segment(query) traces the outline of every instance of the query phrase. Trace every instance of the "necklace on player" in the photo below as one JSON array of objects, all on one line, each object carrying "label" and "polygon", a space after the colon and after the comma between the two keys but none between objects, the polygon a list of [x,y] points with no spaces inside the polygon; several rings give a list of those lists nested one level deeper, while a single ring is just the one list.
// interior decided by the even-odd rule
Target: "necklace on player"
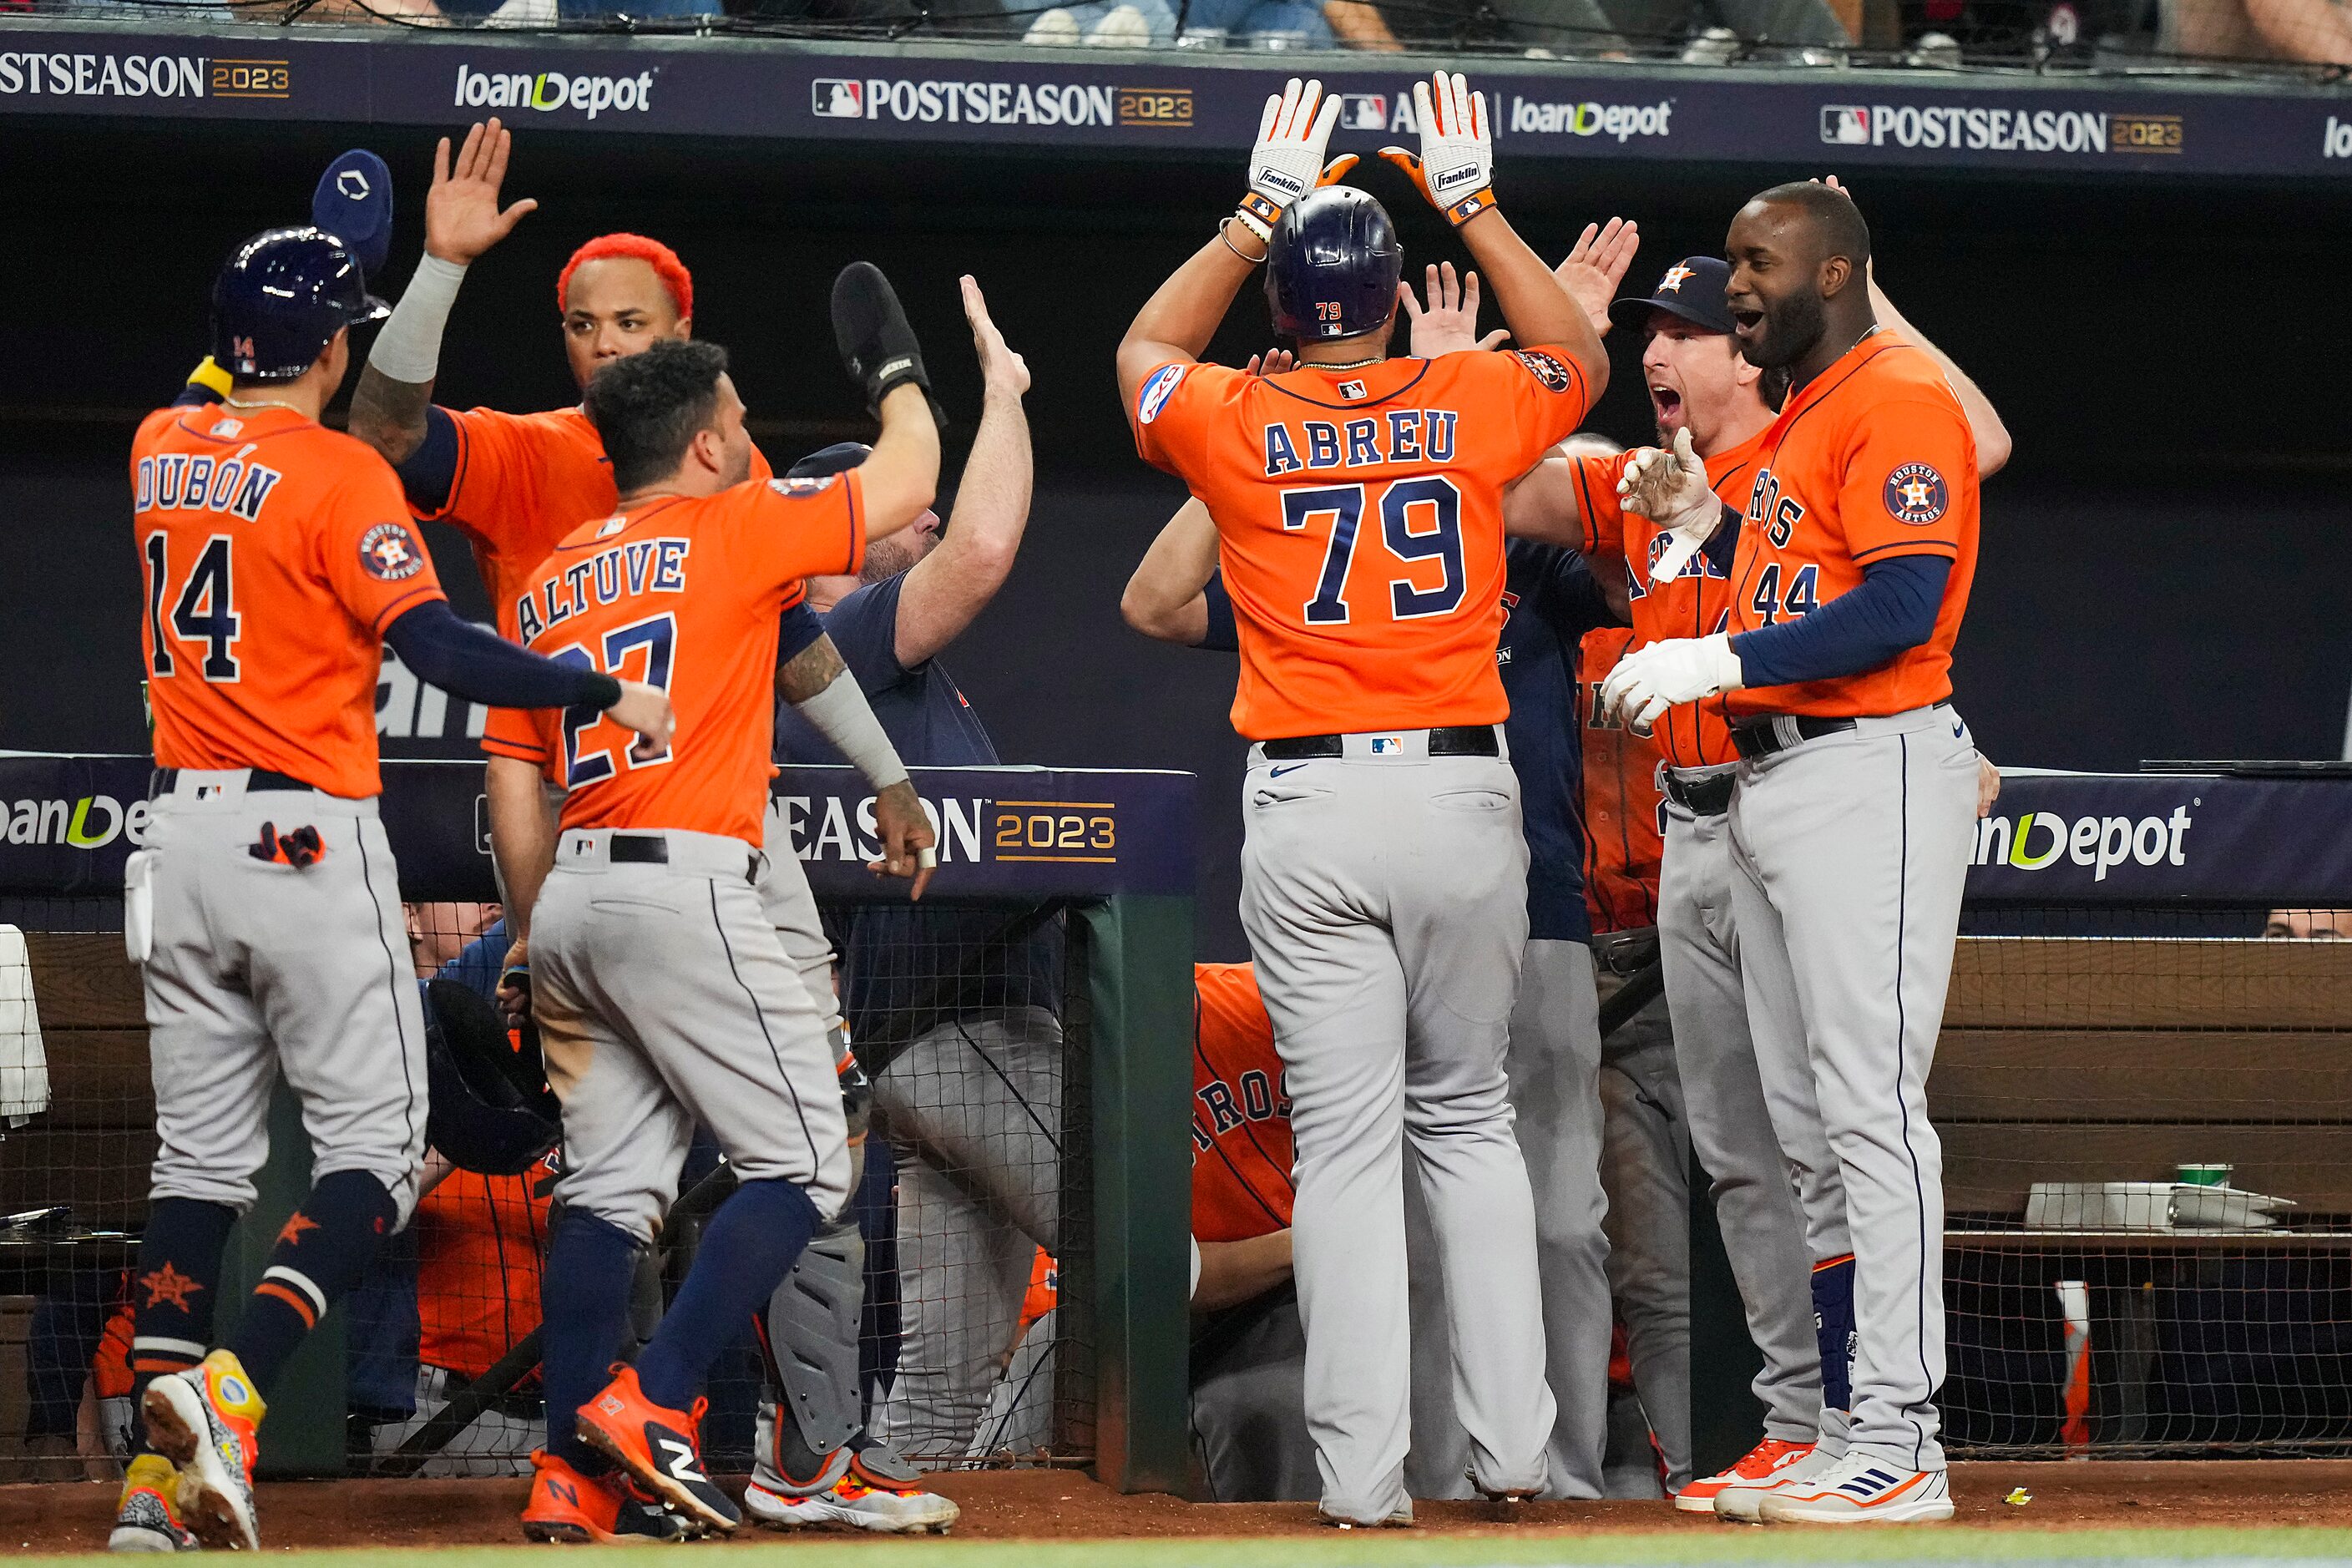
[{"label": "necklace on player", "polygon": [[1366,368],[1381,363],[1382,356],[1375,356],[1353,362],[1313,362],[1313,368],[1329,371],[1341,371]]},{"label": "necklace on player", "polygon": [[292,405],[280,400],[268,399],[243,400],[231,395],[223,399],[227,405],[241,409],[254,409],[274,406],[299,413],[304,412]]}]

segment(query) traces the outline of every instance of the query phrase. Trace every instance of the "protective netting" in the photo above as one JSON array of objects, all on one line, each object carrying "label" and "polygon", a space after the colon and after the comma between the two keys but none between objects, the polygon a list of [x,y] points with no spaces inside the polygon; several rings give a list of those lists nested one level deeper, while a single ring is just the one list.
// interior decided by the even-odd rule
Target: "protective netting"
[{"label": "protective netting", "polygon": [[[899,910],[827,908],[853,1037],[875,1076],[876,1113],[856,1210],[866,1253],[859,1378],[869,1424],[930,1464],[1081,1463],[1091,1458],[1095,1413],[1091,1331],[1081,1300],[1091,1260],[1085,962],[1059,906],[1003,904]],[[119,900],[0,900],[0,1480],[110,1478],[123,1457],[129,1410],[129,1280],[154,1142],[140,976],[122,956]],[[509,1177],[446,1169],[363,1285],[331,1315],[342,1337],[352,1473],[471,1475],[522,1474],[544,1431],[536,1366],[541,1279],[554,1163]],[[419,902],[407,907],[416,974],[494,986],[506,944],[496,905]],[[646,1332],[690,1264],[703,1223],[733,1185],[716,1148],[702,1141],[688,1157],[677,1207],[639,1273],[636,1318]],[[750,1324],[715,1368],[704,1439],[708,1461],[723,1472],[751,1469],[761,1353]]]},{"label": "protective netting", "polygon": [[2339,910],[2040,910],[1973,913],[1960,947],[1928,1100],[1944,1147],[1950,1375],[1943,1398],[1950,1438],[1960,1451],[2007,1454],[2334,1453],[2352,1449],[2352,915]]},{"label": "protective netting", "polygon": [[[1059,5],[1045,0],[0,0],[0,16],[249,23],[272,29],[289,23],[586,34],[607,33],[1116,46],[1140,49],[1320,53],[1408,47],[1442,52],[1596,61],[1657,60],[1714,66],[1761,65],[2063,68],[2095,72],[2184,68],[2332,74],[2352,65],[2352,10],[2334,0],[1074,0]],[[2155,123],[2145,133],[2161,139],[2179,132]]]}]

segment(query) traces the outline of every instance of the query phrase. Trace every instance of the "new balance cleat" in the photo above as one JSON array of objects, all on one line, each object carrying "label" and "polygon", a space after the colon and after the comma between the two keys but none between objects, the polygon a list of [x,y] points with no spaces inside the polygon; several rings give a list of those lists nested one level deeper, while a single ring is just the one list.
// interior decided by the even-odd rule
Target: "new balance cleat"
[{"label": "new balance cleat", "polygon": [[252,1470],[258,1454],[257,1427],[267,1409],[234,1353],[216,1349],[194,1369],[156,1378],[148,1387],[142,1405],[151,1447],[178,1468],[177,1501],[180,1518],[203,1545],[216,1548],[259,1550]]},{"label": "new balance cleat", "polygon": [[744,1494],[744,1510],[759,1522],[784,1529],[847,1528],[879,1533],[947,1534],[961,1515],[957,1503],[923,1487],[919,1474],[887,1443],[862,1433],[818,1464],[814,1480],[796,1485],[781,1467],[757,1466]]},{"label": "new balance cleat", "polygon": [[142,1453],[131,1460],[118,1508],[118,1515],[107,1548],[115,1552],[163,1552],[197,1550],[200,1543],[181,1520],[177,1506],[178,1472],[169,1459],[158,1454]]},{"label": "new balance cleat", "polygon": [[1713,1506],[1717,1517],[1753,1525],[1763,1522],[1761,1506],[1764,1500],[1789,1487],[1814,1481],[1838,1464],[1843,1456],[1831,1454],[1817,1446],[1808,1453],[1764,1477],[1727,1483],[1716,1496]]},{"label": "new balance cleat", "polygon": [[1798,1522],[1832,1524],[1925,1522],[1949,1520],[1954,1514],[1946,1471],[1916,1471],[1864,1455],[1850,1455],[1813,1480],[1787,1485],[1762,1500],[1761,1515],[1767,1522]]},{"label": "new balance cleat", "polygon": [[1769,1481],[1815,1451],[1813,1445],[1766,1438],[1726,1471],[1691,1482],[1673,1499],[1677,1510],[1703,1513],[1715,1512],[1717,1497],[1728,1487]]},{"label": "new balance cleat", "polygon": [[740,1526],[741,1515],[731,1500],[707,1475],[698,1449],[698,1425],[709,1402],[698,1397],[690,1413],[656,1405],[643,1393],[635,1367],[615,1363],[614,1380],[576,1413],[580,1439],[620,1464],[637,1482],[697,1524],[728,1533]]},{"label": "new balance cleat", "polygon": [[623,1475],[589,1476],[542,1449],[532,1452],[533,1483],[521,1517],[522,1533],[532,1541],[555,1543],[646,1543],[682,1541],[696,1533],[695,1528],[663,1505],[646,1497]]}]

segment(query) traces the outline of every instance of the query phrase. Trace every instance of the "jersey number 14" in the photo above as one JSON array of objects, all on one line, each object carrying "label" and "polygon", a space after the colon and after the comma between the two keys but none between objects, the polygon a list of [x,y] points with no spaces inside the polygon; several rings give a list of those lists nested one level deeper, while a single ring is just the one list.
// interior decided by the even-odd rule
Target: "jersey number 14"
[{"label": "jersey number 14", "polygon": [[[236,683],[241,673],[236,650],[241,623],[235,608],[232,539],[215,534],[205,542],[175,599],[170,594],[169,535],[158,531],[147,536],[143,548],[152,675],[160,679],[175,675],[179,662],[173,641],[202,645],[205,651],[199,668],[203,680],[213,683]],[[167,597],[173,602],[167,616],[164,607]]]}]

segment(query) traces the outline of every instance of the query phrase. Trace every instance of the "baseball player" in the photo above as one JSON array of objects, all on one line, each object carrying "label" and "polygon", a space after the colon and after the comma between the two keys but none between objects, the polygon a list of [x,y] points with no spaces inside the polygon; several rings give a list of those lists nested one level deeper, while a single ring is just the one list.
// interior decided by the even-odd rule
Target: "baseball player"
[{"label": "baseball player", "polygon": [[[731,1531],[741,1515],[701,1467],[698,1392],[712,1361],[773,1292],[814,1233],[845,1207],[853,1183],[846,1125],[823,1009],[801,982],[758,895],[778,616],[810,574],[856,569],[868,542],[904,530],[929,507],[940,454],[919,352],[886,279],[861,262],[836,281],[833,310],[845,361],[883,425],[872,459],[856,474],[827,480],[754,480],[741,404],[717,348],[673,340],[609,363],[589,384],[585,405],[612,461],[618,510],[573,531],[518,595],[509,612],[530,642],[593,666],[646,669],[677,691],[681,721],[676,745],[656,757],[625,756],[598,724],[496,713],[483,742],[501,769],[541,768],[567,787],[558,837],[535,795],[509,788],[492,798],[494,848],[509,870],[509,921],[536,949],[531,993],[551,1082],[562,1102],[566,1163],[550,1241],[543,1319],[549,1443],[533,1501],[615,1465],[701,1526]],[[740,1182],[709,1222],[691,1269],[636,1363],[598,1387],[622,1341],[635,1263],[667,1209],[697,1123],[711,1132]],[[541,1510],[525,1512],[527,1535],[576,1540],[574,1522]]]},{"label": "baseball player", "polygon": [[[1699,703],[1665,713],[1652,737],[1664,755],[1664,828],[1656,922],[1689,1133],[1710,1176],[1725,1243],[1764,1363],[1754,1388],[1768,1415],[1761,1443],[1729,1469],[1679,1489],[1678,1508],[1748,1518],[1792,1467],[1825,1465],[1843,1454],[1847,1398],[1843,1375],[1852,1287],[1843,1194],[1829,1161],[1797,1159],[1801,1215],[1792,1205],[1779,1125],[1804,1121],[1796,1106],[1767,1106],[1768,1085],[1759,1075],[1731,913],[1727,816],[1734,753],[1717,703]],[[1615,313],[1646,331],[1643,367],[1662,442],[1689,445],[1722,495],[1744,501],[1757,447],[1771,425],[1782,379],[1739,358],[1722,290],[1729,268],[1716,258],[1691,257],[1668,267],[1650,295],[1620,300]],[[1691,557],[1663,583],[1649,572],[1672,543],[1661,529],[1622,507],[1617,489],[1630,458],[1550,459],[1513,491],[1511,504],[1582,519],[1589,552],[1624,556],[1635,646],[1720,626],[1727,611],[1727,578],[1705,555]],[[1979,453],[1996,465],[2007,449],[2006,433],[1989,402],[1948,359],[1936,353],[1980,436]],[[1588,722],[1617,724],[1598,696],[1615,660],[1589,671]],[[1880,293],[1881,316],[1902,321]],[[1642,830],[1627,810],[1623,831]]]},{"label": "baseball player", "polygon": [[[1059,1248],[1064,1040],[1060,1023],[1061,928],[1050,910],[1016,913],[877,905],[840,914],[843,1005],[888,1137],[868,1153],[875,1195],[891,1194],[901,1327],[894,1373],[874,1405],[873,1431],[911,1459],[961,1459],[972,1446],[1013,1338],[1038,1248]],[[982,379],[983,405],[948,526],[929,515],[869,557],[862,574],[812,578],[808,599],[889,739],[915,766],[995,766],[1000,759],[983,719],[947,668],[946,651],[995,596],[1014,565],[1028,519],[1034,465],[1024,401],[1030,379],[1024,360],[1005,344],[974,279],[961,281]],[[795,1505],[827,1449],[804,1417],[777,1425],[778,1393],[803,1412],[814,1397],[799,1384],[814,1374],[778,1356],[747,1507],[761,1517]],[[803,763],[838,763],[838,752],[795,714],[778,716],[777,760]],[[792,477],[818,478],[851,469],[867,458],[863,445],[842,442],[795,462]],[[795,1282],[839,1299],[845,1324],[856,1323],[857,1272],[849,1267],[838,1292],[818,1279]],[[852,1395],[854,1364],[837,1371],[830,1399]],[[935,1524],[912,1509],[898,1516],[910,1531]],[[1043,1358],[1052,1335],[1038,1333],[1029,1348]]]},{"label": "baseball player", "polygon": [[[1544,1383],[1534,1211],[1508,1103],[1504,1058],[1527,923],[1517,790],[1496,727],[1507,710],[1494,658],[1505,570],[1499,491],[1577,425],[1608,368],[1585,310],[1495,208],[1486,103],[1454,75],[1415,88],[1423,153],[1386,150],[1463,235],[1523,349],[1422,359],[1388,357],[1402,256],[1384,209],[1361,191],[1324,188],[1323,152],[1339,108],[1311,81],[1268,100],[1240,210],[1146,302],[1118,353],[1119,382],[1141,455],[1183,478],[1215,521],[1243,655],[1234,727],[1254,742],[1246,784],[1243,915],[1293,1097],[1297,1153],[1294,1252],[1307,1344],[1307,1409],[1322,1482],[1321,1517],[1348,1527],[1407,1521],[1408,1332],[1402,1184],[1403,1139],[1412,1141],[1453,1303],[1456,1409],[1472,1439],[1474,1485],[1499,1499],[1540,1493],[1555,1407]],[[1268,377],[1198,363],[1236,290],[1262,261],[1276,331],[1297,340],[1298,368]]]},{"label": "baseball player", "polygon": [[[1721,697],[1738,762],[1728,807],[1729,899],[1759,1074],[1782,1146],[1819,1194],[1833,1178],[1853,1256],[1851,1407],[1840,1458],[1818,1455],[1758,1500],[1760,1518],[1829,1522],[1923,1521],[1952,1514],[1933,1399],[1944,1374],[1940,1147],[1927,1119],[1924,1087],[1943,1007],[1979,791],[1980,759],[1950,701],[1949,659],[1974,569],[1979,455],[1967,413],[1937,360],[1877,323],[1868,290],[1869,229],[1849,196],[1821,184],[1787,184],[1759,195],[1732,222],[1724,301],[1746,363],[1790,376],[1790,399],[1750,449],[1745,514],[1733,531],[1685,433],[1628,465],[1626,509],[1656,521],[1670,535],[1654,574],[1704,541],[1729,578],[1726,629],[1654,643],[1625,657],[1603,685],[1602,706],[1640,728],[1653,726],[1675,705]],[[1816,1261],[1832,1263],[1835,1217],[1816,1209],[1810,1226]]]},{"label": "baseball player", "polygon": [[[154,716],[155,791],[149,839],[125,870],[125,945],[143,968],[160,1139],[136,1283],[133,1360],[148,1446],[131,1461],[110,1544],[124,1551],[257,1545],[251,1477],[264,1400],[297,1345],[414,1206],[425,1123],[422,1020],[406,958],[395,869],[379,819],[373,699],[383,643],[439,685],[475,700],[566,709],[666,743],[671,713],[661,691],[526,654],[452,615],[390,472],[373,452],[318,423],[349,367],[348,329],[383,316],[352,254],[333,236],[308,227],[266,231],[235,251],[215,285],[213,355],[233,379],[219,405],[162,408],[142,423],[131,457],[135,539],[144,574],[142,643]],[[312,1192],[285,1226],[226,1345],[212,1348],[223,1247],[267,1153],[267,1104],[281,1069],[302,1103],[314,1171]]]},{"label": "baseball player", "polygon": [[[578,406],[520,416],[485,408],[454,412],[431,403],[446,323],[467,270],[537,205],[529,199],[499,205],[513,136],[495,119],[471,129],[453,161],[444,142],[426,203],[425,254],[362,370],[352,401],[352,429],[394,462],[418,515],[452,521],[469,540],[504,634],[514,637],[515,588],[582,520],[610,514],[616,500],[610,468],[597,433]],[[923,859],[936,840],[899,757],[814,615],[796,595],[789,596],[780,633],[777,692],[862,771],[876,793],[877,868],[928,883]],[[667,245],[625,233],[593,238],[575,252],[556,281],[564,351],[582,388],[602,365],[664,342],[692,337],[694,290],[692,275]],[[953,1503],[921,1489],[911,1468],[860,1431],[856,1414],[809,1398],[791,1406],[806,1422],[801,1436],[836,1470],[855,1448],[856,1477],[839,1474],[789,1496],[796,1500],[774,1523],[791,1525],[814,1510],[837,1521],[893,1529],[910,1512],[937,1526],[952,1520]],[[832,981],[832,954],[802,867],[772,810],[767,817],[761,895],[812,997],[826,1016],[861,1115],[865,1089],[846,1047]],[[846,1218],[826,1225],[802,1260],[797,1277],[813,1289],[786,1293],[792,1306],[767,1327],[785,1342],[784,1365],[834,1369],[856,1363],[855,1331],[844,1340],[831,1297],[858,1275],[856,1227]],[[489,786],[534,794],[541,787],[528,769],[489,770]],[[769,477],[767,460],[753,447],[753,476]]]}]

